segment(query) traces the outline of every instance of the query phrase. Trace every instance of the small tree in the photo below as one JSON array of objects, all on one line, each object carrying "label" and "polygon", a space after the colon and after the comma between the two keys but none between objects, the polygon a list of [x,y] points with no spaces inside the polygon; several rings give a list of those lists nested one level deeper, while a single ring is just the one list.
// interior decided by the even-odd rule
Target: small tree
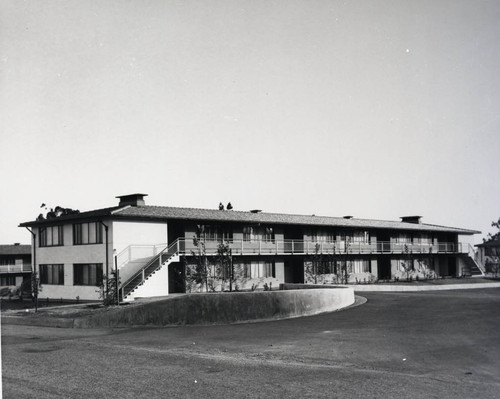
[{"label": "small tree", "polygon": [[349,256],[351,243],[350,241],[350,237],[346,237],[344,248],[345,249],[341,252],[340,261],[340,275],[341,283],[344,284],[348,284],[350,276],[351,270]]},{"label": "small tree", "polygon": [[434,269],[434,259],[432,255],[432,248],[429,248],[429,250],[428,255],[422,258],[417,259],[419,266],[420,271],[424,274],[424,278],[427,279],[434,279],[438,276],[437,275]]},{"label": "small tree", "polygon": [[120,280],[116,278],[116,272],[111,270],[111,276],[104,276],[101,283],[98,291],[100,299],[102,299],[104,307],[105,306],[118,305],[117,300],[117,294],[119,287]]},{"label": "small tree", "polygon": [[39,294],[42,290],[42,288],[38,274],[36,270],[34,270],[31,275],[31,290],[32,298],[35,304],[35,312],[39,311],[38,310],[38,298]]},{"label": "small tree", "polygon": [[414,260],[413,255],[409,248],[407,244],[405,244],[404,249],[404,257],[400,264],[406,277],[407,281],[410,281],[415,271],[414,268]]},{"label": "small tree", "polygon": [[191,267],[189,273],[186,273],[186,277],[191,279],[192,283],[201,284],[205,286],[206,292],[210,291],[209,290],[208,278],[209,276],[209,270],[208,259],[206,253],[206,248],[204,239],[202,235],[198,233],[198,236],[193,236],[193,244],[196,249],[191,251],[191,253],[195,261],[194,267]]},{"label": "small tree", "polygon": [[314,253],[309,259],[308,265],[306,267],[306,272],[307,280],[312,280],[316,285],[318,282],[318,274],[322,274],[323,270],[321,270],[322,259],[322,255],[320,252],[321,247],[319,243],[316,243],[314,249]]},{"label": "small tree", "polygon": [[228,242],[222,242],[218,244],[217,251],[216,260],[217,266],[216,270],[222,281],[221,291],[224,286],[226,281],[230,281],[229,282],[230,291],[232,291],[232,285],[234,278],[234,272],[232,264],[232,253]]},{"label": "small tree", "polygon": [[495,233],[488,233],[487,238],[482,240],[485,241],[483,242],[494,240],[499,240],[500,238],[500,218],[496,221],[492,221],[491,226],[499,230]]}]

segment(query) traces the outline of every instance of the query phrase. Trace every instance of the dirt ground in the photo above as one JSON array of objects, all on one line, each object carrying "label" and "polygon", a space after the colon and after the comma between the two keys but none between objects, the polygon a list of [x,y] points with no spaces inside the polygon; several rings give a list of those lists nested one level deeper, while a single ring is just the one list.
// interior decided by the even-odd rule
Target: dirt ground
[{"label": "dirt ground", "polygon": [[500,342],[498,334],[500,326],[500,288],[414,293],[362,293],[369,300],[363,305],[342,311],[315,316],[278,321],[222,326],[203,326],[102,330],[82,330],[9,325],[2,325],[3,390],[5,398],[84,398],[95,397],[118,398],[255,398],[271,397],[302,398],[500,398]]}]

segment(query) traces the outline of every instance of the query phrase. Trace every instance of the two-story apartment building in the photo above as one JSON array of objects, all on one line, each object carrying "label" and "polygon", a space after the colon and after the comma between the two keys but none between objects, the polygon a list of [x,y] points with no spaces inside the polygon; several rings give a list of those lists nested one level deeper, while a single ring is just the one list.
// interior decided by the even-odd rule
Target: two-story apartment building
[{"label": "two-story apartment building", "polygon": [[[326,283],[340,283],[340,270],[344,270],[350,283],[405,278],[409,264],[413,278],[435,276],[457,276],[470,273],[466,259],[470,248],[461,244],[459,236],[480,233],[473,230],[424,224],[419,216],[403,217],[401,221],[385,221],[338,217],[268,213],[256,210],[245,212],[229,210],[183,208],[145,205],[144,194],[132,194],[118,197],[120,201],[117,206],[22,223],[34,233],[33,249],[36,254],[35,269],[39,274],[43,289],[39,297],[98,299],[97,289],[103,278],[116,268],[119,272],[121,297],[125,301],[140,297],[162,296],[186,290],[185,280],[186,270],[196,261],[194,236],[201,241],[209,258],[216,255],[220,241],[228,244],[237,287],[243,289],[267,286],[278,287],[280,283],[311,282],[311,269],[320,274],[320,281]],[[202,290],[203,286],[199,285],[189,289]]]},{"label": "two-story apartment building", "polygon": [[32,266],[31,265],[31,245],[22,245],[17,243],[12,245],[0,245],[0,294],[12,292],[21,287],[25,282],[25,289],[29,291],[29,284],[31,277]]}]

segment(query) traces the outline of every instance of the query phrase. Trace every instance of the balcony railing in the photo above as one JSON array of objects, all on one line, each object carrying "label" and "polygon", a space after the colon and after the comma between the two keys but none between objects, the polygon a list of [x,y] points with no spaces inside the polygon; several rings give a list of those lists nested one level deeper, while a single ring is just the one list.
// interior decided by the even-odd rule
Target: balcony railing
[{"label": "balcony railing", "polygon": [[[403,254],[406,249],[413,254],[440,254],[447,253],[451,254],[468,252],[466,247],[463,251],[461,243],[440,242],[436,244],[420,243],[398,243],[381,241],[373,242],[351,242],[347,245],[345,241],[325,242],[318,242],[303,240],[255,240],[251,241],[243,240],[232,240],[228,242],[232,255],[312,255],[316,253],[316,245],[318,245],[318,254],[350,254],[354,255],[375,254]],[[118,265],[120,266],[128,262],[154,256],[158,254],[167,247],[167,244],[130,246],[118,255]],[[190,255],[198,250],[192,239],[182,238],[176,241],[178,255]],[[207,255],[216,255],[220,240],[208,241],[203,241]]]},{"label": "balcony railing", "polygon": [[0,265],[0,273],[29,273],[33,270],[30,264],[16,264],[14,265]]}]

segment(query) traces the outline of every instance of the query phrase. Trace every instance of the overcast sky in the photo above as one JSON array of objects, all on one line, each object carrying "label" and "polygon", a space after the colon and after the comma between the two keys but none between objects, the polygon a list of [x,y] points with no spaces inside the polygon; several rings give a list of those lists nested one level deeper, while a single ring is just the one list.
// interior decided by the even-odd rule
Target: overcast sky
[{"label": "overcast sky", "polygon": [[0,168],[1,174],[0,243],[30,242],[30,234],[17,224],[37,218],[41,202],[85,211],[118,204],[114,196],[137,192],[150,194],[145,203],[155,205],[213,208],[230,200],[236,210],[261,209],[265,211],[394,220],[404,215],[424,215],[423,222],[492,232],[491,221],[500,217],[500,2],[475,0],[257,1],[171,1],[167,0],[97,1],[10,1],[0,0]]}]

